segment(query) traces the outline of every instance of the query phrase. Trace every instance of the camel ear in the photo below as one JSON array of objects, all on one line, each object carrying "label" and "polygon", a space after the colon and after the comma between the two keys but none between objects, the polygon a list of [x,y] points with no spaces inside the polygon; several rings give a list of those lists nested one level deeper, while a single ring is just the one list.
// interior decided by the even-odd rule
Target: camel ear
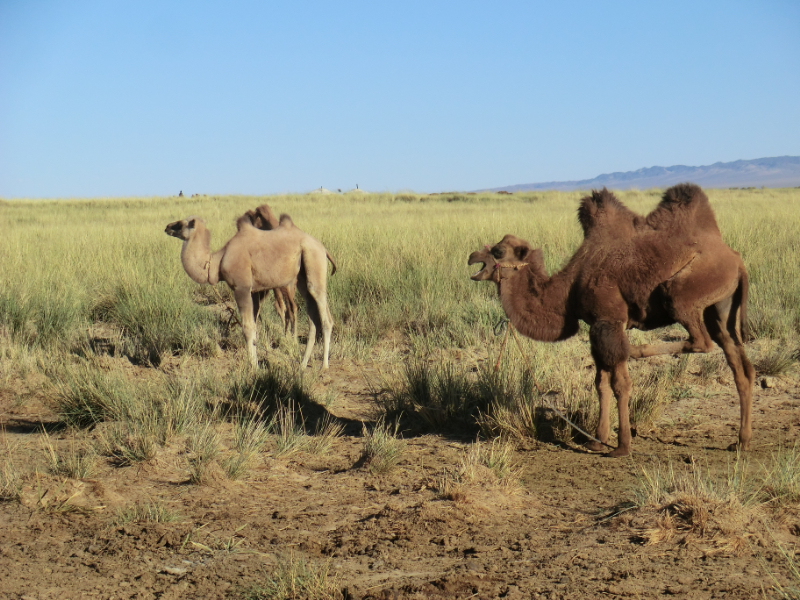
[{"label": "camel ear", "polygon": [[514,251],[515,257],[522,262],[530,262],[529,257],[534,250],[526,243],[525,245],[515,246]]},{"label": "camel ear", "polygon": [[193,229],[195,226],[195,219],[191,219],[187,224],[190,229]]}]

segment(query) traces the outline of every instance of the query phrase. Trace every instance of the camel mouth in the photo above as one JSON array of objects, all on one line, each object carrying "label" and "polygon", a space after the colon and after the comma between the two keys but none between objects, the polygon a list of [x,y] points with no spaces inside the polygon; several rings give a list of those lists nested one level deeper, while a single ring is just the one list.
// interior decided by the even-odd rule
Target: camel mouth
[{"label": "camel mouth", "polygon": [[496,261],[492,255],[486,250],[473,252],[469,257],[467,265],[480,264],[481,268],[470,277],[473,281],[484,281],[491,278]]}]

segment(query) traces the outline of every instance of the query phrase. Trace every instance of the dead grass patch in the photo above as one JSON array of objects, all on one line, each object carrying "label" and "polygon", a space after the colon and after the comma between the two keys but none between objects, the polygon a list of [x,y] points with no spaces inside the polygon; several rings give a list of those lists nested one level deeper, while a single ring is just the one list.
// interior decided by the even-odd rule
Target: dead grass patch
[{"label": "dead grass patch", "polygon": [[763,521],[765,514],[760,482],[754,476],[744,459],[737,457],[730,466],[726,477],[715,478],[699,463],[693,460],[691,464],[679,465],[672,463],[651,468],[642,468],[634,494],[636,504],[644,514],[649,514],[652,525],[643,527],[640,534],[647,544],[670,542],[696,547],[706,554],[742,554],[750,548],[751,541],[763,537],[765,531]]},{"label": "dead grass patch", "polygon": [[309,560],[291,553],[290,555],[279,559],[276,567],[266,576],[264,582],[248,589],[242,596],[247,600],[339,600],[343,598],[342,594],[339,588],[339,581],[330,571],[330,561],[318,562]]},{"label": "dead grass patch", "polygon": [[474,490],[484,490],[497,491],[507,494],[515,494],[521,490],[518,477],[520,472],[514,460],[514,447],[509,441],[497,438],[489,442],[476,441],[463,452],[456,467],[452,469],[446,469],[439,477],[435,485],[440,497],[457,502],[468,502]]}]

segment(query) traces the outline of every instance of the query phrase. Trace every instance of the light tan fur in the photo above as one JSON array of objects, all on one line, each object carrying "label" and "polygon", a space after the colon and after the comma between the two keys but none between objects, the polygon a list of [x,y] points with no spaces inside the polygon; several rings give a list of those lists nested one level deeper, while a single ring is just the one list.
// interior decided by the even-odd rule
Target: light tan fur
[{"label": "light tan fur", "polygon": [[[294,299],[297,285],[295,284],[273,290],[275,307],[282,321],[285,335],[291,330],[293,338],[297,338],[296,322],[297,318],[297,305]],[[274,215],[269,205],[263,204],[253,210],[249,210],[244,215],[255,228],[263,230],[273,230],[280,226],[280,221]],[[335,274],[337,267],[331,255],[326,250],[326,255],[332,266],[331,275]],[[281,220],[285,218],[291,221],[288,215],[282,215]],[[246,222],[241,219],[236,223]]]},{"label": "light tan fur", "polygon": [[167,234],[182,240],[181,260],[185,271],[194,282],[215,284],[221,280],[225,281],[232,290],[240,313],[245,340],[251,364],[257,367],[256,336],[256,320],[263,295],[268,291],[297,285],[305,301],[309,316],[309,335],[305,353],[301,363],[303,367],[307,366],[315,343],[317,328],[321,329],[323,336],[323,368],[328,368],[330,340],[333,323],[327,300],[327,251],[320,242],[293,225],[288,218],[272,231],[258,230],[245,214],[237,221],[237,233],[219,250],[212,254],[210,250],[210,233],[202,219],[191,217],[168,224],[165,230]]}]

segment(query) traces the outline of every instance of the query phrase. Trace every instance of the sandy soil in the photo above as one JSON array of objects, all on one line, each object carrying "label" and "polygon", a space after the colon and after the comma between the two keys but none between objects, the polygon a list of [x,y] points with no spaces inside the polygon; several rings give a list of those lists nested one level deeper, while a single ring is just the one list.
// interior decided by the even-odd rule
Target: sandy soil
[{"label": "sandy soil", "polygon": [[[317,385],[338,392],[331,412],[352,422],[346,433],[325,456],[300,453],[281,459],[264,452],[248,479],[200,486],[188,484],[183,444],[177,442],[163,449],[151,463],[119,469],[105,464],[91,480],[65,480],[45,473],[40,424],[54,421],[37,386],[13,381],[0,392],[1,452],[12,452],[15,463],[30,472],[20,501],[0,502],[0,598],[46,599],[67,598],[235,598],[288,557],[303,557],[314,564],[327,565],[344,598],[444,598],[571,599],[676,597],[698,599],[771,597],[773,582],[791,583],[790,570],[775,541],[792,550],[800,530],[800,517],[791,511],[765,516],[769,530],[760,524],[742,532],[744,543],[734,551],[680,535],[658,543],[647,543],[646,532],[656,526],[654,512],[631,508],[632,488],[642,468],[658,462],[701,462],[708,470],[725,472],[733,457],[723,449],[736,437],[739,409],[729,380],[702,395],[669,403],[654,429],[635,439],[632,458],[612,460],[575,448],[532,442],[516,450],[521,484],[516,493],[477,486],[455,501],[442,499],[435,491],[437,477],[456,464],[470,440],[428,435],[411,437],[401,463],[386,475],[376,475],[359,465],[362,443],[356,421],[369,415],[369,396],[363,370],[334,360]],[[796,378],[778,378],[776,388],[755,391],[755,436],[751,464],[764,463],[779,444],[793,443],[800,428],[800,389]],[[115,512],[123,506],[158,499],[182,515],[178,522],[113,524]],[[50,432],[56,444],[70,444],[67,432]]]}]

